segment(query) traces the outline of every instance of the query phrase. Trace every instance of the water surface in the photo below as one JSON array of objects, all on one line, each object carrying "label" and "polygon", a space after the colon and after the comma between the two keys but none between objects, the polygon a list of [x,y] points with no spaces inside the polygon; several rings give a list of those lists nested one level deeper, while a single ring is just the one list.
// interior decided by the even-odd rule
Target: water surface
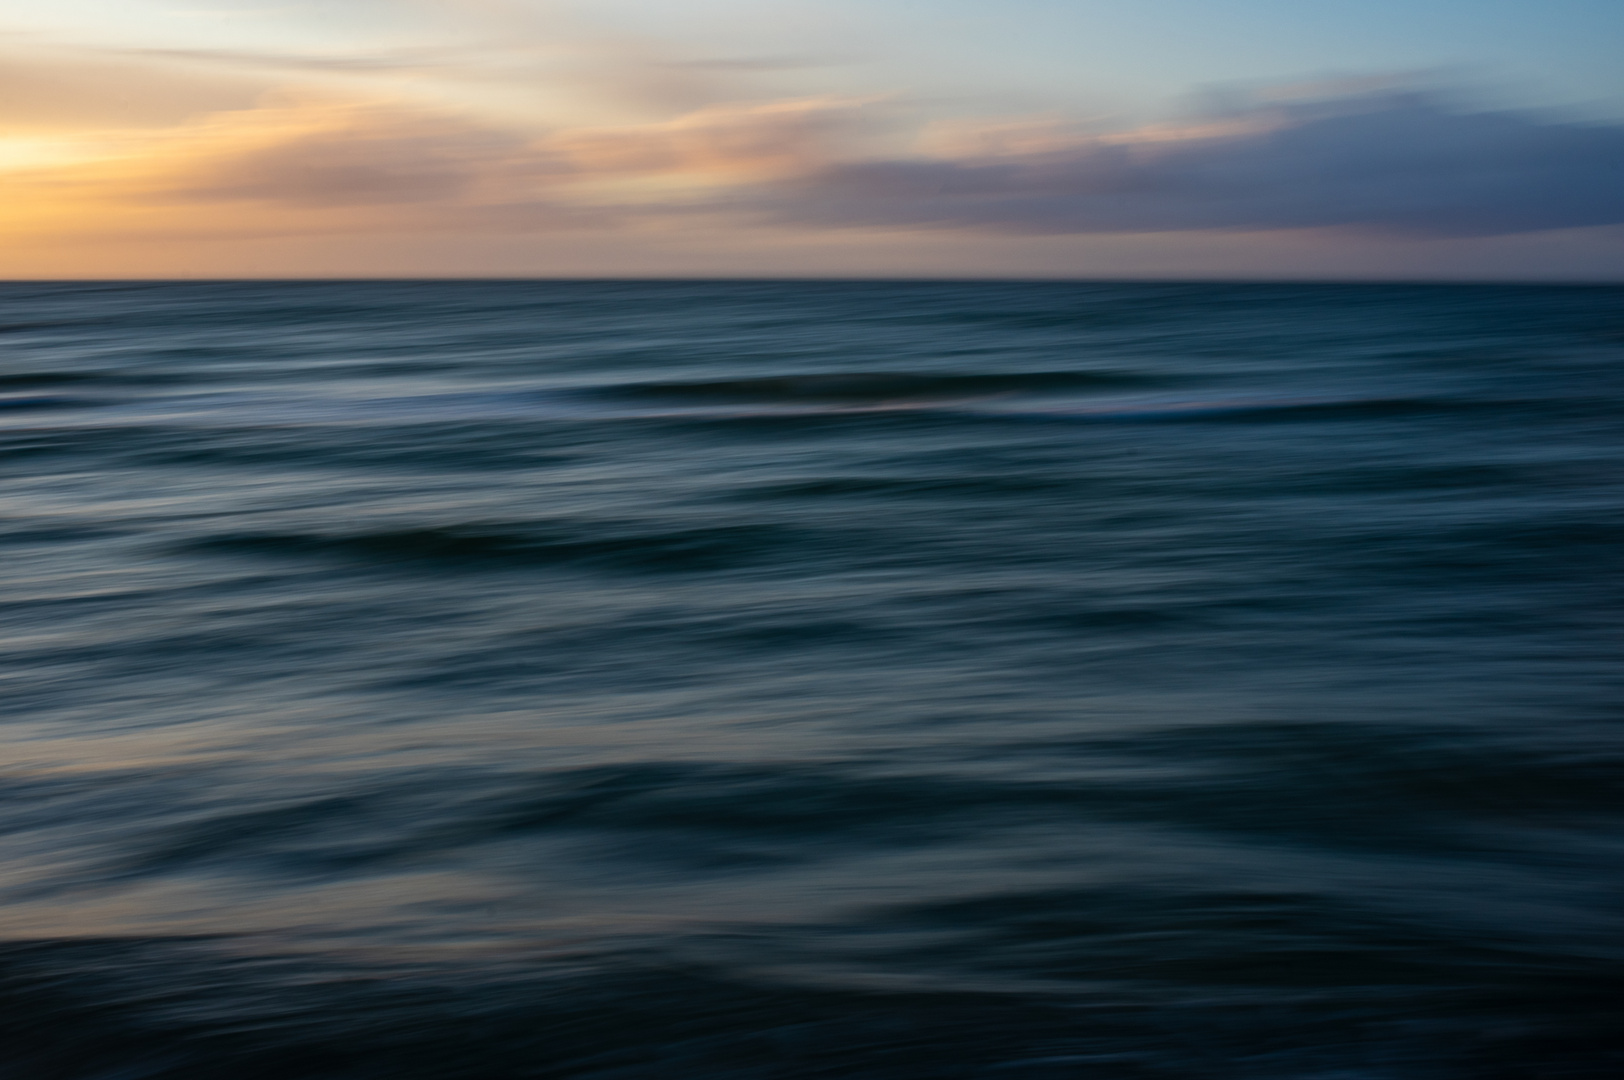
[{"label": "water surface", "polygon": [[0,1070],[28,1078],[873,1078],[1417,1080],[1618,1076],[1624,752],[1619,721],[1624,519],[1624,289],[1594,287],[939,283],[332,282],[0,285],[0,623],[6,742],[0,781]]}]

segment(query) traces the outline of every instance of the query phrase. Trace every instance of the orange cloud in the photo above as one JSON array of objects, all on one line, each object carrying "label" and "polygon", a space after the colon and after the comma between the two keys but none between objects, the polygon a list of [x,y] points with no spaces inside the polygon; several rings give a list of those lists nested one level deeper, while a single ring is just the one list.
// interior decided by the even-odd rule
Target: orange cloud
[{"label": "orange cloud", "polygon": [[350,232],[443,215],[462,207],[501,200],[484,189],[533,156],[522,138],[461,118],[384,105],[350,105],[306,101],[220,114],[174,128],[101,138],[101,157],[54,166],[13,170],[4,177],[9,198],[0,209],[0,225],[15,233],[203,235],[284,230]]},{"label": "orange cloud", "polygon": [[593,173],[656,173],[683,172],[731,177],[794,174],[829,163],[840,156],[840,137],[863,102],[835,97],[765,103],[720,105],[703,108],[665,123],[631,127],[566,131],[551,138],[548,144],[582,171]]},{"label": "orange cloud", "polygon": [[[701,187],[801,174],[839,160],[840,130],[859,103],[827,99],[706,107],[664,123],[527,133],[458,114],[390,104],[338,104],[309,102],[218,117],[181,138],[178,147],[158,156],[171,158],[169,195],[182,200],[252,200],[307,206],[404,204],[493,205],[547,198],[598,206],[610,200],[629,210],[638,201],[616,182],[672,178]],[[682,188],[668,184],[657,191],[662,202]]]},{"label": "orange cloud", "polygon": [[352,103],[307,97],[286,99],[158,130],[100,133],[87,159],[5,172],[8,195],[0,220],[9,231],[117,234],[136,232],[191,236],[271,229],[350,232],[401,227],[535,228],[622,222],[680,209],[686,198],[724,186],[804,173],[837,159],[839,128],[855,103],[822,99],[706,108],[663,124],[534,133],[495,125],[467,115],[390,103]]}]

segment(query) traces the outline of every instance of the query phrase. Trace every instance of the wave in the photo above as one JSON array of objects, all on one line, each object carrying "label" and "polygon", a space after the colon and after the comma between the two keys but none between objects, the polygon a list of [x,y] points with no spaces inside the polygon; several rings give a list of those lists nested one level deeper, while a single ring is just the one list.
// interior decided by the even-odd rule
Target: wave
[{"label": "wave", "polygon": [[766,501],[829,497],[869,497],[885,499],[912,498],[948,498],[962,496],[1022,497],[1075,492],[1075,481],[1063,478],[1006,474],[918,476],[854,475],[815,476],[793,481],[763,483],[741,487],[728,496],[735,501]]},{"label": "wave", "polygon": [[[1332,724],[1274,722],[1158,732],[1153,738],[1088,737],[1021,743],[1063,761],[1086,755],[1086,768],[1053,778],[978,776],[963,768],[935,771],[876,769],[859,762],[644,761],[479,775],[454,768],[409,770],[398,777],[335,788],[287,789],[256,802],[218,803],[170,785],[170,778],[128,774],[137,788],[163,792],[168,822],[156,821],[122,845],[101,874],[144,876],[203,866],[222,871],[275,857],[287,871],[358,870],[532,837],[615,835],[616,842],[581,848],[575,858],[597,863],[722,864],[743,861],[789,864],[922,843],[970,845],[1023,828],[1093,828],[1109,822],[1152,827],[1165,842],[1177,835],[1310,843],[1320,852],[1450,852],[1453,832],[1507,821],[1558,828],[1617,814],[1624,759],[1609,750],[1530,754],[1526,747],[1478,742],[1438,729],[1391,725],[1345,731]],[[88,825],[108,815],[108,792],[87,783],[52,793],[57,817]],[[1301,775],[1314,776],[1314,796],[1305,799]],[[568,873],[565,859],[554,863],[554,874]],[[1233,798],[1243,781],[1247,799]]]},{"label": "wave", "polygon": [[968,410],[987,415],[1034,418],[1178,420],[1225,419],[1368,418],[1490,409],[1526,403],[1415,397],[1400,398],[1350,397],[1254,399],[1234,398],[1122,399],[1082,403],[983,405]]},{"label": "wave", "polygon": [[0,374],[0,390],[28,390],[52,387],[68,384],[90,382],[102,380],[104,376],[98,373],[77,371],[62,371],[60,372],[17,372],[6,374]]},{"label": "wave", "polygon": [[0,411],[15,412],[51,409],[80,408],[91,407],[101,403],[91,400],[62,395],[42,394],[0,394]]},{"label": "wave", "polygon": [[1150,377],[1123,373],[1050,371],[1025,373],[951,374],[926,374],[886,372],[816,373],[750,378],[693,381],[662,381],[629,383],[593,388],[588,396],[635,401],[655,400],[714,403],[811,404],[877,404],[897,402],[931,403],[1015,394],[1051,394],[1142,386],[1159,381]]},{"label": "wave", "polygon": [[93,384],[108,386],[173,386],[199,382],[197,376],[178,371],[135,367],[97,370],[14,371],[0,374],[0,391],[50,390],[60,387]]},{"label": "wave", "polygon": [[[214,389],[176,396],[149,396],[128,400],[102,400],[51,392],[51,378],[43,375],[0,376],[0,389],[39,390],[0,395],[0,409],[9,428],[82,426],[287,427],[549,421],[667,420],[693,422],[895,414],[1071,421],[1140,420],[1166,421],[1367,418],[1500,409],[1541,404],[1533,401],[1341,394],[1257,397],[1226,394],[1132,393],[1133,377],[1095,373],[1041,372],[1009,375],[824,374],[689,382],[649,382],[546,389],[516,388],[362,396],[289,394],[263,388],[229,391]],[[61,381],[148,382],[152,377],[72,375]],[[29,418],[29,414],[51,410],[50,420]],[[75,409],[87,411],[77,418],[65,414]]]},{"label": "wave", "polygon": [[[434,1080],[558,1078],[562,1080],[788,1080],[835,1076],[856,1080],[1022,1080],[1366,1077],[1381,1080],[1471,1076],[1497,1080],[1536,1075],[1588,1080],[1617,1075],[1619,1040],[1608,1031],[1619,982],[1598,964],[1567,968],[1518,997],[1495,985],[1451,989],[1468,1003],[1440,1016],[1442,993],[1410,971],[1405,982],[1334,997],[1321,991],[1223,1001],[1211,993],[1163,1005],[1129,993],[1085,999],[1040,993],[797,984],[682,956],[603,947],[521,944],[506,969],[483,974],[444,962],[314,958],[243,939],[132,937],[39,940],[0,948],[0,998],[8,1037],[0,1061],[10,1075],[70,1078],[146,1077],[200,1080],[211,1077]],[[1296,964],[1307,972],[1326,962],[1328,951],[1313,941]]]},{"label": "wave", "polygon": [[200,538],[178,546],[179,551],[294,557],[332,557],[374,563],[431,563],[446,567],[489,568],[582,564],[648,571],[691,571],[724,569],[764,553],[784,540],[780,529],[755,524],[639,533],[613,524],[594,524],[550,531],[543,525],[398,528],[346,533],[235,533]]},{"label": "wave", "polygon": [[19,333],[26,333],[38,330],[51,329],[67,326],[78,325],[73,321],[35,321],[26,322],[0,323],[0,334]]}]

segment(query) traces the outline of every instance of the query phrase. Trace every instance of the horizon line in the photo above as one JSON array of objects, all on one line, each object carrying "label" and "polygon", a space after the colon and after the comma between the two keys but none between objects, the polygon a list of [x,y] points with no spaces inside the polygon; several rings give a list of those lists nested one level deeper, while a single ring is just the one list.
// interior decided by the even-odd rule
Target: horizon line
[{"label": "horizon line", "polygon": [[0,277],[0,285],[122,285],[291,284],[482,283],[765,284],[1122,284],[1302,286],[1307,285],[1577,287],[1624,287],[1624,278],[1453,278],[1431,277],[1400,278],[1378,277],[1236,277],[1130,276],[1122,277],[1013,275],[1009,276],[819,275],[558,275],[461,274],[455,275],[334,275],[107,277]]}]

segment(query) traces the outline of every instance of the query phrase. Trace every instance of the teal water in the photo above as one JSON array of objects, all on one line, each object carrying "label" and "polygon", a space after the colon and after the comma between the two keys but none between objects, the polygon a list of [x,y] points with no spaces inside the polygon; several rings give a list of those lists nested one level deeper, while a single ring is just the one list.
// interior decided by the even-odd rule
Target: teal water
[{"label": "teal water", "polygon": [[0,284],[0,689],[5,701],[0,796],[0,1076],[82,1078],[1174,1078],[1422,1080],[1616,1077],[1620,1071],[1624,582],[1624,289],[1607,287],[777,282]]}]

